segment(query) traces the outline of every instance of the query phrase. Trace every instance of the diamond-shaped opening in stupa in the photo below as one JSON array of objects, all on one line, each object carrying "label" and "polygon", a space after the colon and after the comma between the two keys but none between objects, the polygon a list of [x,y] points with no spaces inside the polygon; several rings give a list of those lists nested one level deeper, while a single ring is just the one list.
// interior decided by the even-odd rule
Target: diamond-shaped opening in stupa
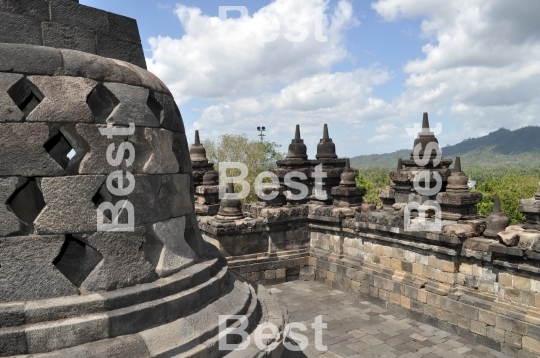
[{"label": "diamond-shaped opening in stupa", "polygon": [[11,196],[6,203],[9,210],[15,214],[19,219],[20,221],[24,223],[27,229],[27,233],[31,233],[33,230],[33,223],[45,206],[45,203],[42,192],[37,182],[36,178],[30,178],[27,182],[16,190]]},{"label": "diamond-shaped opening in stupa", "polygon": [[59,131],[45,143],[44,147],[47,152],[63,169],[67,168],[71,160],[76,154],[75,150],[63,134]]},{"label": "diamond-shaped opening in stupa", "polygon": [[120,102],[112,92],[107,89],[104,85],[100,83],[96,87],[91,93],[88,98],[87,103],[92,112],[97,123],[105,123],[113,111],[119,104]]},{"label": "diamond-shaped opening in stupa", "polygon": [[19,109],[24,113],[25,117],[29,115],[41,102],[43,99],[43,94],[32,84],[25,78],[23,78],[12,86],[7,92]]},{"label": "diamond-shaped opening in stupa", "polygon": [[100,253],[88,244],[72,235],[66,235],[64,244],[59,254],[53,263],[58,270],[72,283],[79,288],[86,279],[103,258]]}]

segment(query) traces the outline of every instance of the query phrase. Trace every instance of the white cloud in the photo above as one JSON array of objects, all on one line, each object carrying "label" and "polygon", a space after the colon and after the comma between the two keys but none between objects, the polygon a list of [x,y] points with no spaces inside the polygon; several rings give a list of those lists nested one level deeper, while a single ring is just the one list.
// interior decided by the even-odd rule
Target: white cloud
[{"label": "white cloud", "polygon": [[370,69],[344,73],[321,74],[303,78],[290,84],[277,93],[269,92],[256,96],[242,98],[224,103],[220,103],[203,109],[201,116],[194,125],[195,129],[211,128],[232,133],[245,133],[245,128],[250,128],[261,123],[271,127],[271,136],[282,135],[289,140],[292,136],[295,124],[300,124],[302,128],[302,134],[313,134],[313,140],[320,136],[323,123],[330,123],[331,130],[337,123],[344,123],[348,125],[361,124],[366,120],[379,118],[381,113],[388,104],[379,99],[372,98],[371,94],[373,86],[387,80],[390,75],[384,70],[375,67]]},{"label": "white cloud", "polygon": [[480,133],[503,126],[518,127],[534,123],[540,106],[540,28],[536,15],[540,13],[540,2],[531,0],[524,1],[518,4],[504,0],[458,0],[454,1],[414,0],[379,0],[371,5],[386,21],[396,21],[403,18],[422,18],[422,36],[431,41],[422,48],[426,57],[409,61],[403,68],[408,75],[405,92],[393,103],[405,114],[419,113],[425,110],[435,113],[445,114],[460,122],[464,128]]},{"label": "white cloud", "polygon": [[[149,39],[153,53],[152,58],[147,60],[149,69],[167,83],[179,103],[185,103],[194,97],[215,100],[229,100],[273,89],[277,86],[283,86],[299,79],[320,73],[329,72],[332,66],[346,58],[348,53],[344,43],[344,30],[357,24],[353,16],[352,6],[349,1],[340,0],[331,13],[328,0],[276,0],[250,16],[224,20],[202,14],[199,8],[178,5],[175,11],[185,31],[185,35],[180,40],[167,37],[158,37]],[[285,27],[287,18],[291,16],[299,18],[297,25],[302,25],[309,31],[305,42],[292,42],[286,39],[284,35],[298,36],[298,32],[290,31]],[[277,21],[280,27],[278,38],[272,42],[263,42],[256,36],[256,32],[268,27],[272,21]],[[322,34],[328,38],[326,42],[317,41],[316,18],[318,7],[328,17],[322,24]],[[240,34],[249,34],[244,41],[223,41],[229,34],[236,31]],[[263,31],[267,36],[272,32]]]}]

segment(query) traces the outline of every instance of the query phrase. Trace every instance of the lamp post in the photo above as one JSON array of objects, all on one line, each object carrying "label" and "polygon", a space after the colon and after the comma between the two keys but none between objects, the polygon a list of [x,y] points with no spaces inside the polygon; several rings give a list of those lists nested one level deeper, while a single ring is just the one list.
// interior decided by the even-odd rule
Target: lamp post
[{"label": "lamp post", "polygon": [[266,130],[265,126],[261,127],[257,127],[257,131],[261,132],[260,133],[258,136],[260,137],[261,141],[263,141],[265,136],[267,136],[264,133]]}]

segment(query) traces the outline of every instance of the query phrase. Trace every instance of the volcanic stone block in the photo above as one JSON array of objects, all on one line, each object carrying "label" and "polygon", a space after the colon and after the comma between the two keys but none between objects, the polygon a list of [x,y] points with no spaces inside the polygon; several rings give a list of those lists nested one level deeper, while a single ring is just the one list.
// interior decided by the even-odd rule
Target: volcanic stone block
[{"label": "volcanic stone block", "polygon": [[17,302],[19,303],[2,304],[0,311],[0,328],[13,327],[19,326],[25,324],[25,303]]},{"label": "volcanic stone block", "polygon": [[61,77],[50,77],[32,76],[28,78],[40,91],[44,96],[43,100],[30,114],[26,120],[30,122],[73,122],[92,123],[94,120],[93,114],[87,104],[87,98],[98,83],[92,79],[59,76]]},{"label": "volcanic stone block", "polygon": [[27,357],[25,356],[18,356],[19,354],[23,354],[27,352],[26,337],[24,331],[15,329],[11,330],[4,330],[0,331],[0,352],[4,355],[22,357]]},{"label": "volcanic stone block", "polygon": [[474,228],[470,225],[464,224],[453,224],[451,225],[446,225],[443,229],[442,234],[448,236],[460,238],[473,237],[475,232]]},{"label": "volcanic stone block", "polygon": [[161,108],[158,116],[161,126],[162,127],[176,132],[185,133],[185,129],[183,123],[180,112],[175,102],[173,97],[167,94],[154,92],[150,95],[157,101]]},{"label": "volcanic stone block", "polygon": [[190,157],[189,148],[187,138],[185,134],[181,133],[173,133],[173,152],[177,160],[179,167],[179,173],[192,173],[193,169]]},{"label": "volcanic stone block", "polygon": [[39,20],[46,21],[50,19],[49,10],[49,3],[44,0],[0,0],[0,11],[35,18]]},{"label": "volcanic stone block", "polygon": [[0,236],[6,236],[18,233],[21,229],[21,223],[15,214],[8,209],[6,203],[11,196],[16,190],[27,182],[27,178],[10,177],[12,178],[0,178]]},{"label": "volcanic stone block", "polygon": [[185,216],[154,224],[149,227],[148,235],[153,236],[163,243],[163,247],[156,268],[157,274],[161,277],[169,276],[193,264],[198,257],[186,242],[184,236],[186,225],[186,218]]},{"label": "volcanic stone block", "polygon": [[[153,223],[169,219],[170,215],[165,204],[158,195],[161,187],[161,176],[157,175],[135,175],[135,189],[126,197],[117,197],[111,194],[104,185],[99,193],[104,200],[115,204],[121,200],[127,200],[134,206],[135,225]],[[127,216],[125,212],[120,212],[120,223],[126,223]]]},{"label": "volcanic stone block", "polygon": [[171,217],[177,217],[184,216],[193,212],[194,208],[194,204],[192,200],[192,196],[190,192],[191,182],[191,177],[187,174],[176,174],[172,175],[162,175],[162,184],[159,196],[165,205]]},{"label": "volcanic stone block", "polygon": [[106,313],[88,317],[79,317],[67,320],[54,322],[44,325],[36,325],[28,327],[25,331],[27,339],[28,351],[30,353],[53,352],[59,350],[79,345],[98,340],[108,339],[109,333],[109,322]]},{"label": "volcanic stone block", "polygon": [[141,43],[127,40],[103,34],[99,33],[97,35],[97,54],[101,56],[112,58],[128,62],[138,66],[146,70],[146,62],[143,49]]},{"label": "volcanic stone block", "polygon": [[15,72],[40,75],[53,75],[62,71],[63,64],[61,55],[59,50],[47,47],[19,44],[0,43],[0,71]]},{"label": "volcanic stone block", "polygon": [[28,177],[65,175],[65,172],[59,164],[48,154],[43,146],[49,140],[49,129],[47,125],[43,123],[9,123],[0,125],[0,176],[23,176]]},{"label": "volcanic stone block", "polygon": [[539,251],[540,247],[540,232],[532,231],[528,232],[524,231],[523,232],[519,232],[519,242],[517,246],[522,249],[525,250],[530,250]]},{"label": "volcanic stone block", "polygon": [[141,40],[137,23],[135,19],[111,13],[108,13],[109,33],[114,34],[114,36],[132,41],[134,42],[141,43]]},{"label": "volcanic stone block", "polygon": [[19,74],[5,73],[0,73],[0,122],[19,122],[23,120],[24,116],[23,112],[19,108],[12,98],[7,92],[18,88],[17,83],[21,81],[25,77]]},{"label": "volcanic stone block", "polygon": [[104,258],[96,267],[83,283],[81,287],[89,291],[112,290],[152,281],[156,279],[156,275],[150,263],[143,258],[139,249],[143,243],[143,236],[147,230],[139,226],[134,232],[100,232],[90,235],[84,235],[79,237],[84,241],[97,250]]},{"label": "volcanic stone block", "polygon": [[97,31],[108,32],[107,14],[105,11],[82,5],[72,1],[58,0],[52,0],[50,7],[51,21]]},{"label": "volcanic stone block", "polygon": [[25,17],[4,12],[0,12],[0,42],[7,43],[22,43],[34,45],[42,45],[41,23],[38,20]]},{"label": "volcanic stone block", "polygon": [[149,90],[145,88],[116,83],[105,83],[106,88],[118,99],[120,103],[114,110],[106,121],[108,123],[118,125],[128,125],[133,122],[136,126],[155,127],[159,127],[159,121],[147,105],[149,94]]},{"label": "volcanic stone block", "polygon": [[105,58],[92,54],[71,50],[66,50],[62,49],[61,52],[64,60],[65,74],[71,76],[77,76],[91,78],[100,81],[129,83],[133,85],[141,85],[142,81],[136,73],[128,67],[117,65],[114,60]]},{"label": "volcanic stone block", "polygon": [[536,214],[540,213],[540,200],[537,200],[533,198],[531,199],[524,199],[520,200],[519,207],[519,211],[523,213],[531,213]]},{"label": "volcanic stone block", "polygon": [[77,153],[84,153],[79,165],[78,174],[102,174],[107,175],[116,170],[124,169],[126,161],[122,161],[121,165],[117,167],[112,166],[107,159],[107,148],[112,144],[116,145],[112,157],[116,158],[117,154],[123,157],[118,151],[120,145],[127,140],[127,136],[115,136],[109,139],[98,130],[101,128],[106,128],[106,125],[82,124],[65,126],[63,131],[68,138],[73,143]]},{"label": "volcanic stone block", "polygon": [[72,26],[49,22],[45,22],[41,24],[43,33],[43,45],[51,47],[70,49],[91,53],[96,53],[95,34],[91,31]]},{"label": "volcanic stone block", "polygon": [[206,253],[206,243],[203,239],[198,224],[197,217],[195,211],[187,216],[186,221],[185,239],[188,244],[192,249],[200,258],[205,257]]},{"label": "volcanic stone block", "polygon": [[507,246],[516,246],[519,242],[519,237],[518,232],[514,231],[510,231],[506,230],[507,231],[499,232],[498,235],[499,239]]},{"label": "volcanic stone block", "polygon": [[142,86],[161,93],[165,93],[170,94],[170,92],[166,85],[156,76],[150,72],[138,66],[131,63],[115,59],[112,59],[116,64],[123,67],[127,67],[137,74],[142,82]]},{"label": "volcanic stone block", "polygon": [[41,183],[41,186],[46,206],[34,222],[35,229],[39,234],[62,233],[73,233],[94,232],[97,228],[97,209],[92,200],[104,182],[106,178],[105,176],[69,176],[71,177],[53,178],[44,178]]},{"label": "volcanic stone block", "polygon": [[135,145],[136,155],[134,166],[135,173],[140,174],[161,174],[178,173],[179,169],[179,165],[173,152],[173,132],[164,129],[142,128],[137,128],[134,134],[129,137],[129,141]]},{"label": "volcanic stone block", "polygon": [[78,289],[53,266],[53,261],[59,253],[64,243],[64,236],[29,236],[25,237],[0,238],[0,302],[7,301],[7,302],[45,299],[78,294]]}]

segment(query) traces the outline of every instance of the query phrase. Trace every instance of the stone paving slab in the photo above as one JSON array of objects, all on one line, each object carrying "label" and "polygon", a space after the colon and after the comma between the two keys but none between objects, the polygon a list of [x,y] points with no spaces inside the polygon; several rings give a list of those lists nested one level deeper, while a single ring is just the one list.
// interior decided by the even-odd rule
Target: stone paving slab
[{"label": "stone paving slab", "polygon": [[[302,352],[285,351],[283,358],[318,357],[322,358],[351,357],[373,358],[377,357],[392,358],[396,357],[411,358],[456,358],[460,357],[489,358],[502,358],[508,356],[499,352],[426,324],[411,319],[338,290],[330,290],[325,286],[316,282],[294,281],[267,287],[268,291],[277,297],[290,314],[290,322],[301,322],[309,329],[302,333],[309,339],[309,347]],[[319,314],[323,316],[323,322],[329,326],[323,333],[323,344],[329,348],[326,352],[316,351],[314,343],[314,332],[311,325]]]}]

